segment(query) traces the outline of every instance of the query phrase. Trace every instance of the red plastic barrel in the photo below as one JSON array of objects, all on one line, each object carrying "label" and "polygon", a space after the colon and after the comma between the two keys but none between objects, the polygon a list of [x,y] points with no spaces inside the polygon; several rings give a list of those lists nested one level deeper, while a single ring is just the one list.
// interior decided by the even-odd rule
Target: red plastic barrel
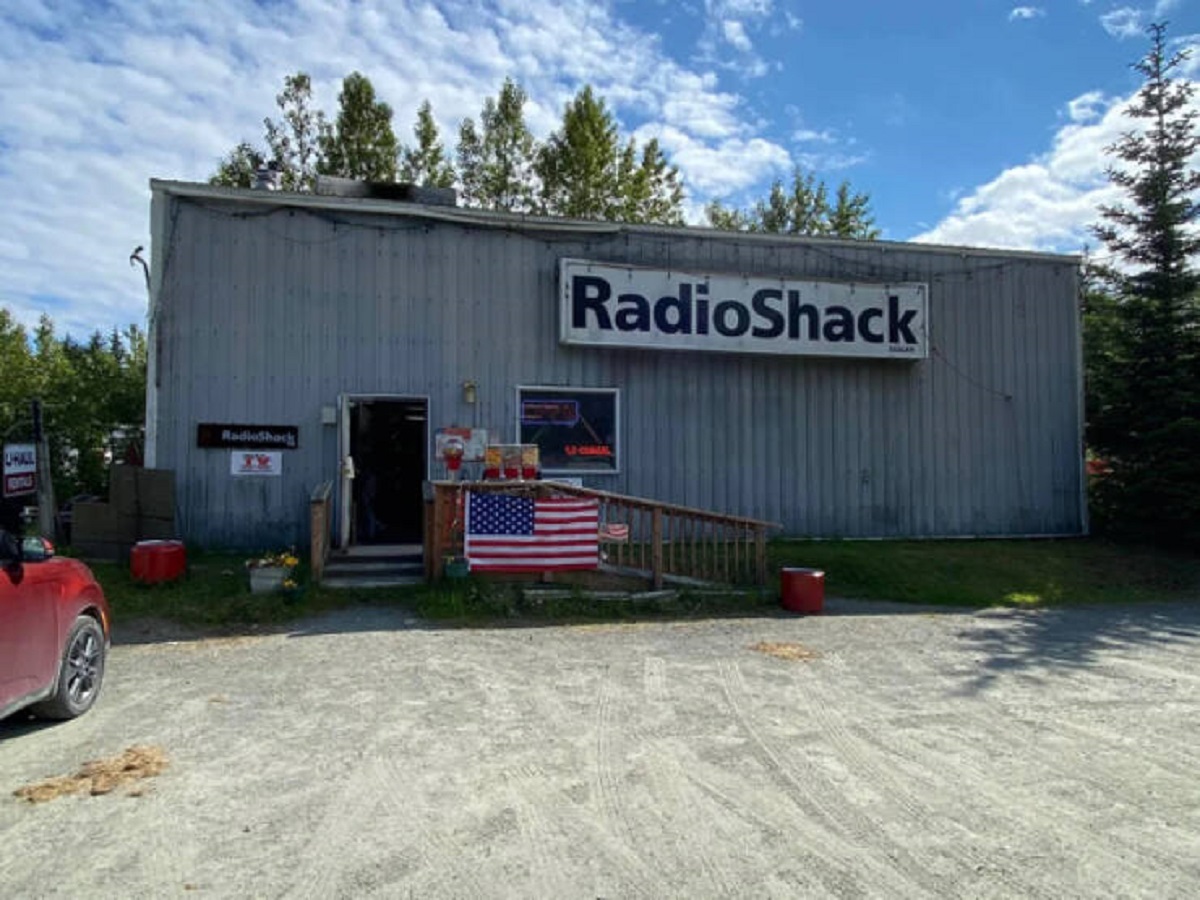
[{"label": "red plastic barrel", "polygon": [[781,598],[783,608],[797,613],[820,614],[823,610],[825,572],[821,570],[808,568],[782,568],[781,573]]},{"label": "red plastic barrel", "polygon": [[150,540],[136,543],[131,551],[130,560],[132,579],[145,584],[153,584],[175,580],[183,575],[186,567],[186,554],[183,542],[175,540]]}]

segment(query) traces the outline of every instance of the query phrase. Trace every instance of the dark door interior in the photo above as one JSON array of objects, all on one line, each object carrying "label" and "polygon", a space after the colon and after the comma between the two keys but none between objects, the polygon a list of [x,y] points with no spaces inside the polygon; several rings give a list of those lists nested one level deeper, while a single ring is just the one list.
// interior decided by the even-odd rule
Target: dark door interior
[{"label": "dark door interior", "polygon": [[419,543],[422,539],[423,502],[422,484],[426,476],[427,420],[426,400],[400,400],[378,399],[353,401],[350,407],[350,449],[356,472],[353,484],[353,526],[352,543],[363,544]]}]

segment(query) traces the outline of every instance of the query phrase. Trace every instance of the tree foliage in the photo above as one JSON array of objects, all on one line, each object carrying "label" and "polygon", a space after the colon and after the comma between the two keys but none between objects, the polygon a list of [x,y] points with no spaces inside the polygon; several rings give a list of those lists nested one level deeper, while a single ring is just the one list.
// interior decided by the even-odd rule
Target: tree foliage
[{"label": "tree foliage", "polygon": [[429,101],[425,100],[419,108],[414,128],[415,146],[406,148],[402,151],[401,180],[424,187],[450,188],[454,186],[456,177],[453,165],[442,143]]},{"label": "tree foliage", "polygon": [[145,398],[146,344],[145,334],[136,326],[106,334],[97,331],[85,342],[57,336],[51,318],[43,316],[31,335],[13,317],[7,308],[0,307],[0,370],[6,374],[0,381],[0,434],[8,443],[32,439],[30,402],[37,397],[43,401],[44,424],[51,455],[51,471],[57,497],[61,500],[80,493],[104,493],[107,488],[107,463],[112,457],[140,459]]},{"label": "tree foliage", "polygon": [[745,210],[726,207],[717,200],[709,204],[705,211],[710,225],[716,229],[799,235],[809,235],[872,240],[879,237],[870,208],[869,195],[852,191],[849,182],[844,181],[838,186],[831,204],[828,186],[814,174],[795,167],[790,186],[778,179],[773,183],[767,196]]},{"label": "tree foliage", "polygon": [[586,86],[565,106],[561,127],[540,147],[535,168],[540,181],[542,210],[548,213],[576,218],[610,219],[619,204],[621,191],[620,146],[617,124],[602,99],[596,97],[590,86]]},{"label": "tree foliage", "polygon": [[323,174],[373,181],[392,181],[396,180],[399,145],[391,125],[392,111],[389,105],[376,99],[374,88],[368,77],[354,71],[344,79],[339,98],[339,111],[334,125],[324,127],[319,137],[320,156],[316,164],[317,171]]},{"label": "tree foliage", "polygon": [[264,119],[265,138],[271,159],[278,164],[282,173],[282,186],[284,190],[298,191],[311,190],[320,161],[322,136],[328,130],[323,112],[313,107],[311,78],[303,71],[285,78],[284,90],[275,98],[282,117],[278,120]]},{"label": "tree foliage", "polygon": [[497,97],[486,99],[480,117],[479,128],[469,116],[460,125],[457,153],[461,194],[465,204],[485,209],[515,212],[528,212],[534,209],[537,192],[534,177],[536,142],[525,121],[524,108],[527,98],[523,89],[510,79],[506,79]]},{"label": "tree foliage", "polygon": [[[312,101],[312,80],[300,72],[285,78],[283,91],[276,97],[279,119],[264,119],[265,149],[243,140],[222,159],[210,183],[244,188],[253,186],[256,172],[267,160],[277,164],[285,190],[312,190],[316,173],[379,181],[402,180],[428,187],[457,187],[462,204],[491,211],[528,212],[625,222],[683,224],[684,186],[678,169],[670,164],[656,138],[640,146],[634,138],[622,138],[614,115],[590,86],[584,86],[565,107],[560,127],[540,145],[525,122],[526,93],[515,81],[506,78],[497,95],[486,99],[477,120],[469,117],[461,121],[453,160],[442,141],[428,99],[419,107],[413,129],[414,145],[401,147],[392,131],[392,108],[377,98],[371,82],[358,71],[344,78],[337,117],[331,124]],[[846,194],[846,215],[832,219],[846,229],[869,220],[864,196]]]},{"label": "tree foliage", "polygon": [[565,107],[561,126],[538,150],[536,172],[540,180],[541,208],[543,212],[577,218],[668,224],[682,224],[683,189],[677,169],[668,164],[656,140],[652,140],[639,152],[636,141],[631,138],[622,146],[616,121],[602,99],[595,96],[590,86],[585,86]]},{"label": "tree foliage", "polygon": [[1174,77],[1188,56],[1169,52],[1164,24],[1149,27],[1150,50],[1134,67],[1144,80],[1127,113],[1142,125],[1123,134],[1107,151],[1114,159],[1107,176],[1124,194],[1124,203],[1104,206],[1095,233],[1123,265],[1113,272],[1108,296],[1089,295],[1084,309],[1085,339],[1093,348],[1088,353],[1088,438],[1091,448],[1107,462],[1112,472],[1098,482],[1094,505],[1099,525],[1200,542],[1200,306],[1197,302],[1198,278],[1192,260],[1200,245],[1195,227],[1200,211],[1193,197],[1200,183],[1193,161],[1200,144],[1191,82]]}]

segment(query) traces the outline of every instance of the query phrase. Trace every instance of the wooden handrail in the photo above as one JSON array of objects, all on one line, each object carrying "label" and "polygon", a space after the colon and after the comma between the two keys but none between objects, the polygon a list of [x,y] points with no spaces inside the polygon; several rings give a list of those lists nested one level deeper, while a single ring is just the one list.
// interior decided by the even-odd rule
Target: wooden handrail
[{"label": "wooden handrail", "polygon": [[434,482],[435,486],[448,486],[465,487],[475,491],[490,491],[510,493],[528,490],[535,493],[550,490],[554,492],[619,501],[626,505],[647,510],[660,509],[665,513],[718,522],[763,527],[769,529],[781,529],[783,524],[741,516],[714,512],[685,506],[625,495],[548,480],[534,481],[507,481],[455,482],[444,481]]},{"label": "wooden handrail", "polygon": [[442,576],[444,558],[462,553],[461,522],[457,528],[459,498],[464,491],[503,493],[537,497],[570,495],[598,500],[604,524],[624,524],[628,536],[615,541],[600,537],[604,562],[615,569],[641,571],[657,589],[670,577],[731,583],[748,580],[762,586],[767,582],[766,534],[779,524],[742,516],[724,514],[550,481],[500,481],[473,482],[433,481],[433,501],[426,523],[427,574],[434,579]]}]

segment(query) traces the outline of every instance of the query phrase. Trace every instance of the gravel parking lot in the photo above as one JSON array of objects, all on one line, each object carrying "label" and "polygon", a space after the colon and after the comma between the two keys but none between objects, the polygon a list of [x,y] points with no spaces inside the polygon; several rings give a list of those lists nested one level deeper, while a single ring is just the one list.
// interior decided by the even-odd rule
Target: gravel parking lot
[{"label": "gravel parking lot", "polygon": [[[448,630],[422,627],[401,610],[355,609],[303,623],[289,632],[238,638],[120,643],[112,652],[105,693],[92,713],[75,722],[46,726],[11,720],[0,723],[0,890],[6,896],[211,897],[904,897],[1193,897],[1200,894],[1200,604],[1117,609],[951,612],[831,600],[828,616],[618,625]],[[35,806],[13,796],[17,788],[136,744],[159,745],[171,762],[140,794],[71,795]],[[793,644],[790,660],[750,649],[761,641]]]}]

